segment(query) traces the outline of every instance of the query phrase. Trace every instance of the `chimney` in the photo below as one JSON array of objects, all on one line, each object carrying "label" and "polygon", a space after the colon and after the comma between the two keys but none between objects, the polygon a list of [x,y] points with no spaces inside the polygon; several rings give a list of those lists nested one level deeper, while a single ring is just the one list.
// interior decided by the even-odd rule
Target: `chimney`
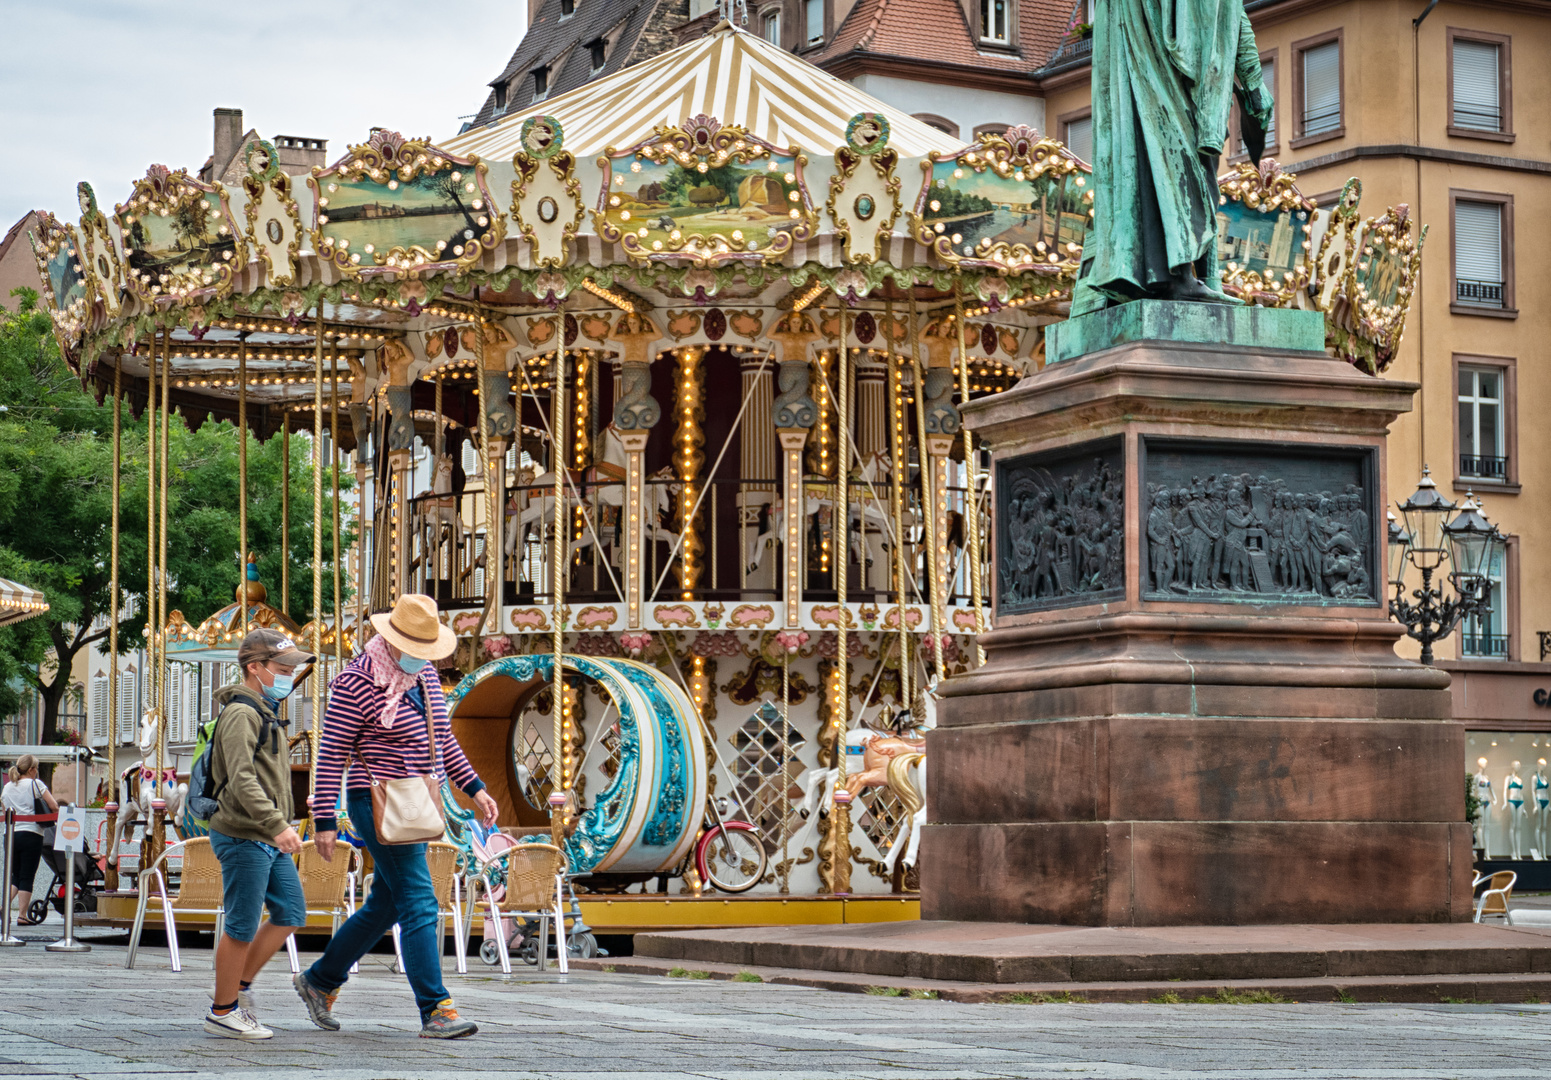
[{"label": "chimney", "polygon": [[212,161],[212,178],[218,181],[239,149],[238,145],[243,133],[243,114],[241,109],[223,108],[215,108],[214,119]]}]

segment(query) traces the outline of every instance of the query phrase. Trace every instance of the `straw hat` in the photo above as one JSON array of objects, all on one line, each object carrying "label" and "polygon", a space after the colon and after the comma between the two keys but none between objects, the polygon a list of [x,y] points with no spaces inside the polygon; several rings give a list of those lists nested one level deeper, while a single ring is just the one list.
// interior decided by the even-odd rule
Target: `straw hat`
[{"label": "straw hat", "polygon": [[370,620],[375,628],[389,643],[410,656],[431,661],[439,660],[451,655],[456,648],[456,637],[452,630],[440,622],[435,601],[431,597],[418,594],[405,594],[398,599],[391,613],[370,615]]}]

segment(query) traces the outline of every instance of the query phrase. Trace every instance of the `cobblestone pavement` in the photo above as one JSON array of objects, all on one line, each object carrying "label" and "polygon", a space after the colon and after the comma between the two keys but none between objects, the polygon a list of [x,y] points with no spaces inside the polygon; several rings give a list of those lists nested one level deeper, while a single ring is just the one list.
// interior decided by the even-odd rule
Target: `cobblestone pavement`
[{"label": "cobblestone pavement", "polygon": [[470,1077],[620,1080],[672,1077],[778,1080],[976,1080],[1005,1077],[1116,1080],[1335,1078],[1544,1078],[1551,1067],[1551,1006],[1127,1005],[976,1005],[835,993],[794,987],[596,973],[543,976],[527,968],[505,983],[477,962],[471,978],[447,977],[462,1012],[482,1026],[479,1036],[456,1043],[421,1040],[407,984],[386,967],[392,956],[370,956],[342,994],[337,1010],[345,1030],[326,1034],[307,1022],[282,959],[260,977],[260,1011],[277,1036],[267,1042],[245,1043],[208,1037],[199,1028],[211,981],[208,950],[184,949],[185,971],[171,974],[164,949],[144,948],[136,971],[125,971],[123,939],[95,936],[93,953],[49,954],[37,943],[0,952],[0,1076],[105,1078],[207,1076],[236,1080],[314,1075],[342,1080],[466,1080]]}]

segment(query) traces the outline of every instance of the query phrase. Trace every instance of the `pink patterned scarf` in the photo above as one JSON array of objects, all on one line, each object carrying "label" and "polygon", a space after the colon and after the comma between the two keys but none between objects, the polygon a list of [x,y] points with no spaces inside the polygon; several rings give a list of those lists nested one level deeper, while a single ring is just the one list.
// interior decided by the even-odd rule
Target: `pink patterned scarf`
[{"label": "pink patterned scarf", "polygon": [[405,673],[394,658],[384,637],[379,635],[372,638],[365,650],[366,668],[375,686],[384,691],[386,705],[380,721],[385,729],[392,729],[402,697],[415,683],[418,676]]}]

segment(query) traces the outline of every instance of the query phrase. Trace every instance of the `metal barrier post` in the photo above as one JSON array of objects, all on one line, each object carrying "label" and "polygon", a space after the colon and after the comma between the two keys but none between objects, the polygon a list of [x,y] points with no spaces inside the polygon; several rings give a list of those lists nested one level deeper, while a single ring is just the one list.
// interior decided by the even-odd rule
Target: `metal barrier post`
[{"label": "metal barrier post", "polygon": [[13,862],[14,810],[6,808],[4,812],[4,834],[3,879],[0,887],[5,889],[6,898],[3,909],[0,913],[0,947],[14,947],[26,945],[26,941],[15,937],[11,934],[9,888]]},{"label": "metal barrier post", "polygon": [[[46,951],[55,952],[80,953],[91,951],[91,945],[73,940],[73,931],[75,858],[78,852],[72,847],[65,850],[67,861],[64,903],[64,938],[44,946]],[[84,841],[84,829],[80,836]]]}]

